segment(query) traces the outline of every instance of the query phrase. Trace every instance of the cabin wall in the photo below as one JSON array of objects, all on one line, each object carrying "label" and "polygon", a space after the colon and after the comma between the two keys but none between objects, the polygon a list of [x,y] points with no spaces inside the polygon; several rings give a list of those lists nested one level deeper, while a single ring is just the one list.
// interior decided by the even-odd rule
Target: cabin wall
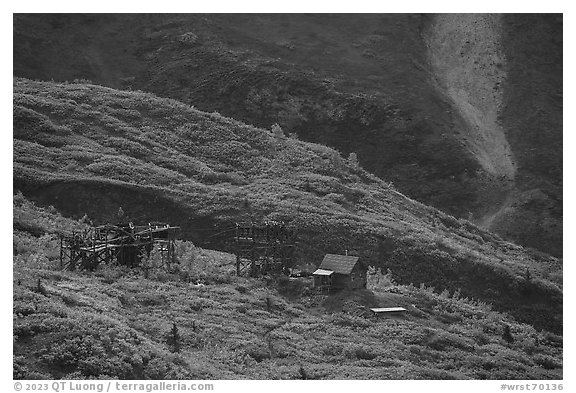
[{"label": "cabin wall", "polygon": [[335,273],[331,276],[314,275],[314,287],[329,286],[334,289],[359,289],[366,288],[367,278],[366,271],[360,269],[356,270],[356,269],[349,275]]},{"label": "cabin wall", "polygon": [[330,276],[316,275],[314,277],[314,287],[317,288],[323,286],[331,286],[331,278]]},{"label": "cabin wall", "polygon": [[357,265],[352,271],[350,276],[350,289],[357,289],[366,288],[367,280],[367,274],[366,270],[361,268]]},{"label": "cabin wall", "polygon": [[351,283],[350,280],[350,276],[336,273],[335,273],[331,276],[333,277],[332,282],[332,287],[338,289],[343,289],[350,288]]}]

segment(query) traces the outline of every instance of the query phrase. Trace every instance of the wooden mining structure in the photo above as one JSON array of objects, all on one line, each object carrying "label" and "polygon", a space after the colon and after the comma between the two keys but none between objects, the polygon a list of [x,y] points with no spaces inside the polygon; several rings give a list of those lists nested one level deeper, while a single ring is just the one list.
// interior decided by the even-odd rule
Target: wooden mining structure
[{"label": "wooden mining structure", "polygon": [[95,270],[100,263],[111,264],[115,263],[131,267],[140,266],[143,258],[149,257],[154,247],[158,247],[161,257],[163,267],[170,268],[171,264],[175,262],[175,236],[179,227],[173,227],[167,224],[159,223],[150,223],[146,226],[137,226],[130,223],[113,225],[109,224],[91,228],[81,233],[72,233],[72,235],[61,235],[60,240],[60,265],[62,269],[75,270]]},{"label": "wooden mining structure", "polygon": [[260,275],[271,274],[288,273],[288,268],[292,266],[293,262],[296,245],[296,232],[286,227],[283,223],[275,222],[267,222],[259,225],[248,223],[237,223],[234,238],[234,245],[236,257],[236,266],[237,276],[244,275],[255,277]]}]

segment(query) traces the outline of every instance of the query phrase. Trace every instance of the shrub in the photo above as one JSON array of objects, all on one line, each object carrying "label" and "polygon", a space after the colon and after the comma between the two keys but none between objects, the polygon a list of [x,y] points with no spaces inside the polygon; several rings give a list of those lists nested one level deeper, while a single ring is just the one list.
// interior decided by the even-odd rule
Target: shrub
[{"label": "shrub", "polygon": [[247,312],[247,307],[242,305],[236,307],[237,312],[244,314]]},{"label": "shrub", "polygon": [[332,356],[336,356],[341,355],[344,349],[344,348],[342,344],[330,342],[323,347],[322,351],[325,355]]},{"label": "shrub", "polygon": [[177,357],[179,355],[174,355],[170,356],[154,356],[145,364],[142,375],[149,379],[157,380],[166,379],[191,379],[192,375],[190,373],[189,367],[181,358]]},{"label": "shrub", "polygon": [[444,214],[438,214],[437,217],[439,217],[441,222],[448,228],[459,229],[461,226],[461,222],[457,219],[452,216]]},{"label": "shrub", "polygon": [[367,289],[374,291],[380,290],[391,287],[396,285],[396,284],[393,278],[392,271],[388,268],[386,274],[383,274],[381,269],[376,267],[370,266],[368,270],[367,279]]},{"label": "shrub", "polygon": [[264,343],[256,344],[258,343],[250,343],[245,349],[245,353],[254,360],[259,363],[271,357],[270,353],[267,347]]},{"label": "shrub", "polygon": [[355,353],[355,354],[358,359],[368,360],[372,360],[376,358],[378,354],[373,353],[368,349],[365,347],[359,347],[361,348],[356,348]]},{"label": "shrub", "polygon": [[107,284],[111,284],[116,282],[123,276],[127,273],[127,267],[119,266],[115,266],[107,264],[102,264],[97,267],[95,274],[98,277],[102,278],[102,282]]},{"label": "shrub", "polygon": [[164,283],[177,280],[179,276],[162,270],[156,270],[151,274],[150,275],[150,279],[160,282]]},{"label": "shrub", "polygon": [[137,301],[146,306],[155,306],[162,305],[166,303],[166,296],[162,293],[148,293],[144,292],[146,293],[138,293],[135,297]]},{"label": "shrub", "polygon": [[548,370],[554,369],[563,367],[562,366],[562,364],[552,357],[545,355],[536,355],[534,358],[535,363],[539,365],[545,369]]},{"label": "shrub", "polygon": [[563,345],[563,340],[562,336],[560,336],[551,332],[545,332],[544,337],[544,344],[547,345],[554,347],[562,347]]},{"label": "shrub", "polygon": [[477,329],[473,331],[472,336],[474,340],[478,345],[482,346],[488,344],[490,341],[489,337],[480,329]]},{"label": "shrub", "polygon": [[82,78],[77,78],[73,80],[72,83],[77,84],[93,84],[93,83],[90,79]]},{"label": "shrub", "polygon": [[24,379],[29,380],[45,380],[52,379],[52,376],[36,371],[30,370],[26,364],[27,361],[25,357],[21,356],[13,356],[13,380],[20,380]]},{"label": "shrub", "polygon": [[185,44],[193,44],[197,42],[198,38],[199,37],[195,34],[191,32],[187,32],[183,34],[182,34],[179,36],[177,38],[178,41]]},{"label": "shrub", "polygon": [[347,347],[344,351],[344,355],[349,359],[372,360],[376,358],[378,354],[374,353],[368,346],[354,344]]},{"label": "shrub", "polygon": [[367,320],[361,317],[346,314],[342,313],[339,313],[332,317],[332,323],[341,326],[345,326],[363,328],[371,327],[371,323]]},{"label": "shrub", "polygon": [[342,205],[346,204],[347,200],[345,196],[341,194],[335,193],[330,193],[326,195],[325,194],[324,198],[329,201]]},{"label": "shrub", "polygon": [[278,288],[278,292],[283,296],[289,299],[297,299],[304,295],[305,292],[311,284],[304,279],[290,279],[285,276],[280,276],[277,281]]},{"label": "shrub", "polygon": [[440,332],[442,333],[435,334],[428,340],[427,345],[429,348],[440,351],[444,351],[450,348],[455,348],[470,351],[474,349],[474,347],[470,340],[464,338],[457,335],[452,334],[444,332]]},{"label": "shrub", "polygon": [[203,303],[200,301],[196,301],[194,302],[193,302],[189,305],[190,309],[197,312],[202,310],[204,307]]}]

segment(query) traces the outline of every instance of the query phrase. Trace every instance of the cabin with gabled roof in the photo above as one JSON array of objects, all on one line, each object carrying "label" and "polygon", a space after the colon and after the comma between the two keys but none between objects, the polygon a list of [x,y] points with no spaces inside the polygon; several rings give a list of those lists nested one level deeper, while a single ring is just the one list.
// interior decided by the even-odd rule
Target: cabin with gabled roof
[{"label": "cabin with gabled roof", "polygon": [[360,289],[366,287],[367,275],[367,270],[361,262],[359,257],[353,256],[343,255],[327,254],[318,268],[313,274],[314,278],[314,287],[322,289]]}]

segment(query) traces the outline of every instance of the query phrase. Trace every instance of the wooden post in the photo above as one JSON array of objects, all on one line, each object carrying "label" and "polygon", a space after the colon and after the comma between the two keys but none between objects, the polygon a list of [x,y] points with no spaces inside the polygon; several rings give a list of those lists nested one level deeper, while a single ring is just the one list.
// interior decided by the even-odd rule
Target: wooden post
[{"label": "wooden post", "polygon": [[63,235],[60,235],[60,270],[64,269],[63,268]]},{"label": "wooden post", "polygon": [[[96,242],[95,237],[96,239],[96,234],[94,231],[92,238],[92,246],[93,250],[92,257],[92,262],[90,268],[91,271],[93,266],[94,268],[96,264]],[[90,264],[90,259],[89,262]]]},{"label": "wooden post", "polygon": [[167,238],[168,238],[167,246],[168,248],[167,252],[168,256],[168,263],[169,265],[173,263],[173,243],[172,234],[170,230],[168,230]]},{"label": "wooden post", "polygon": [[108,241],[108,234],[107,229],[104,233],[105,241],[105,248],[104,253],[105,251],[104,258],[104,263],[109,264],[109,258]]}]

